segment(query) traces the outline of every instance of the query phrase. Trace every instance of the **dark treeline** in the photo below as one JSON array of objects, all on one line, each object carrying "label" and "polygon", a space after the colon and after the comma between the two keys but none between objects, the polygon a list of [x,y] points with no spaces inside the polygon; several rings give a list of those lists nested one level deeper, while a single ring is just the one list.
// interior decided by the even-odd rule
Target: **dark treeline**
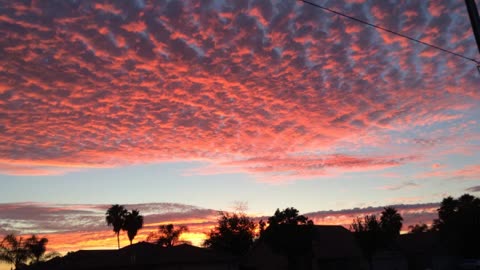
[{"label": "dark treeline", "polygon": [[[266,223],[261,219],[257,224],[250,218],[243,214],[235,214],[221,213],[216,227],[209,233],[204,245],[209,248],[225,251],[237,255],[245,255],[256,241],[263,241],[271,247],[273,251],[285,256],[288,260],[288,269],[295,269],[298,256],[311,253],[311,238],[313,223],[309,218],[299,214],[295,208],[287,208],[281,211],[278,209]],[[438,213],[438,218],[432,221],[432,225],[418,224],[409,227],[411,234],[428,233],[438,234],[441,242],[446,247],[449,254],[470,259],[480,259],[480,253],[480,198],[465,194],[456,199],[451,197],[443,198]],[[372,258],[375,252],[393,245],[400,234],[403,224],[403,219],[397,209],[390,207],[385,207],[378,218],[375,214],[355,218],[350,227],[366,259],[372,268]]]},{"label": "dark treeline", "polygon": [[[238,213],[220,212],[216,226],[208,232],[203,247],[240,257],[246,255],[258,242],[268,245],[272,251],[286,258],[288,269],[297,269],[299,263],[298,259],[312,253],[312,239],[315,228],[313,221],[304,215],[300,215],[297,209],[292,207],[281,210],[277,209],[273,215],[266,220],[256,221],[242,212]],[[480,259],[480,250],[477,245],[480,241],[480,199],[466,193],[458,198],[447,197],[443,199],[440,206],[437,210],[439,216],[432,221],[430,226],[423,223],[414,225],[409,227],[411,235],[425,234],[436,234],[449,254],[468,259]],[[372,267],[372,258],[377,251],[387,249],[395,243],[399,237],[403,224],[403,219],[400,213],[394,207],[385,207],[378,216],[374,214],[358,217],[352,221],[350,228],[363,255],[368,264]],[[10,234],[6,236],[0,244],[0,262],[9,263],[17,269],[46,260],[58,254],[45,252],[48,239],[38,237],[34,235],[27,239]],[[137,209],[129,211],[122,205],[112,205],[106,212],[105,219],[108,226],[112,226],[120,249],[119,235],[122,230],[126,232],[131,244],[137,233],[143,226],[143,217]],[[171,224],[158,226],[158,231],[149,234],[145,241],[167,248],[172,247],[186,242],[180,240],[181,234],[188,231],[187,226],[175,226]]]}]

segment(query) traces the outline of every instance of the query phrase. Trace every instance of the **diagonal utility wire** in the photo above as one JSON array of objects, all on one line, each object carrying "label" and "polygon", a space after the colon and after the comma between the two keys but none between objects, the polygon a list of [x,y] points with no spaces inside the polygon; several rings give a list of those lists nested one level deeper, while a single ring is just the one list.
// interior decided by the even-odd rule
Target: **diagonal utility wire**
[{"label": "diagonal utility wire", "polygon": [[444,52],[473,62],[480,66],[480,61],[455,52],[451,51],[429,43],[425,42],[395,31],[391,30],[364,20],[360,19],[354,17],[332,9],[328,8],[307,0],[298,0],[304,3],[321,9],[349,19],[381,30],[407,39],[424,45]]}]

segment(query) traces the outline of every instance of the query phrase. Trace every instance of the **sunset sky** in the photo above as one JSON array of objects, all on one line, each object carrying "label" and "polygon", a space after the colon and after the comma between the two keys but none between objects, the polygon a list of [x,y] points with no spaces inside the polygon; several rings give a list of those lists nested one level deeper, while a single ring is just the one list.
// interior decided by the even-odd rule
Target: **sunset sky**
[{"label": "sunset sky", "polygon": [[[105,225],[104,214],[109,205],[119,203],[145,214],[145,228],[135,240],[141,241],[161,223],[187,224],[191,230],[184,238],[200,245],[204,234],[214,224],[218,210],[233,211],[239,205],[249,205],[245,212],[256,218],[272,215],[276,208],[295,207],[320,224],[349,224],[354,217],[368,213],[379,213],[384,205],[395,205],[405,217],[406,226],[418,222],[431,222],[441,199],[448,195],[457,196],[467,192],[478,196],[480,191],[480,76],[474,63],[293,0],[116,1],[38,0],[0,1],[0,233],[39,234],[50,239],[49,248],[64,252],[86,248],[116,248],[114,233]],[[463,0],[408,1],[360,0],[331,1],[315,0],[316,3],[475,59],[480,59]]]}]

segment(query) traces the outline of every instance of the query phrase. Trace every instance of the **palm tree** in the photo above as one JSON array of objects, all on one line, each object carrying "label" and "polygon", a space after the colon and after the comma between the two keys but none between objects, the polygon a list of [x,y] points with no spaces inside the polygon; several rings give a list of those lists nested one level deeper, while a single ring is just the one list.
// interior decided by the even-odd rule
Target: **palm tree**
[{"label": "palm tree", "polygon": [[143,227],[143,216],[139,214],[139,210],[131,210],[133,211],[127,213],[125,217],[125,220],[123,230],[127,231],[128,237],[130,241],[130,245],[131,244],[138,231],[139,230]]},{"label": "palm tree", "polygon": [[36,235],[32,235],[30,238],[26,239],[25,244],[25,246],[31,256],[33,260],[33,263],[37,263],[41,261],[42,258],[46,251],[46,244],[48,243],[48,239],[46,238],[37,238]]},{"label": "palm tree", "polygon": [[400,233],[400,231],[402,227],[402,223],[403,219],[402,217],[395,208],[391,207],[385,207],[381,214],[380,221],[380,225],[381,229],[385,235],[385,239],[387,243],[393,241]]},{"label": "palm tree", "polygon": [[188,228],[185,226],[181,226],[176,229],[175,229],[173,224],[170,224],[166,225],[160,225],[157,233],[150,233],[148,237],[147,238],[147,242],[154,242],[161,246],[168,247],[174,246],[178,241],[181,234],[188,231]]},{"label": "palm tree", "polygon": [[124,226],[125,218],[127,211],[122,205],[114,204],[116,205],[113,205],[107,210],[106,215],[106,221],[108,226],[112,226],[115,233],[117,237],[118,248],[120,248],[119,235],[120,232]]},{"label": "palm tree", "polygon": [[5,236],[0,244],[0,261],[6,262],[6,263],[14,265],[15,269],[19,269],[24,266],[29,258],[29,251],[25,248],[25,244],[22,237],[17,238],[14,234],[9,234]]}]

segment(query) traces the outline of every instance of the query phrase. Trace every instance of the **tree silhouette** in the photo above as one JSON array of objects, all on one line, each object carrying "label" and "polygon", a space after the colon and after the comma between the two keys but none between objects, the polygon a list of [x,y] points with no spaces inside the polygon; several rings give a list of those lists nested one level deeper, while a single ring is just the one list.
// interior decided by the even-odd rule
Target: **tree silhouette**
[{"label": "tree silhouette", "polygon": [[274,215],[269,218],[268,221],[269,226],[274,226],[282,224],[298,225],[302,224],[306,224],[310,223],[313,224],[313,222],[306,217],[302,215],[299,215],[299,211],[296,209],[292,207],[284,209],[285,210],[280,211],[278,208],[275,212]]},{"label": "tree silhouette", "polygon": [[5,236],[0,244],[0,262],[5,262],[13,265],[16,269],[20,269],[27,265],[28,262],[31,265],[37,263],[41,261],[45,261],[55,257],[59,256],[59,253],[53,251],[46,254],[46,246],[48,242],[48,238],[38,238],[35,234],[25,240],[21,237],[16,237],[13,233]]},{"label": "tree silhouette", "polygon": [[261,234],[260,239],[270,246],[274,252],[287,256],[288,262],[288,269],[292,270],[297,268],[297,258],[301,255],[312,255],[312,245],[313,221],[309,220],[307,216],[300,215],[298,210],[292,207],[281,210],[277,209],[272,217],[268,219],[268,226]]},{"label": "tree silhouette", "polygon": [[358,243],[369,263],[370,269],[373,269],[373,256],[374,254],[381,244],[382,240],[382,232],[380,222],[375,215],[367,215],[362,218],[358,217],[353,221],[350,228],[353,231]]},{"label": "tree silhouette", "polygon": [[367,215],[362,218],[358,217],[352,223],[350,228],[353,231],[358,243],[369,263],[371,270],[373,266],[372,262],[373,260],[373,256],[378,249],[390,246],[400,233],[403,219],[396,209],[392,207],[385,207],[381,213],[380,220],[374,215]]},{"label": "tree silhouette", "polygon": [[25,247],[26,247],[32,258],[34,263],[36,263],[40,262],[46,251],[46,246],[48,242],[48,238],[37,238],[36,235],[32,235],[30,238],[26,239],[25,243]]},{"label": "tree silhouette", "polygon": [[114,205],[113,205],[107,210],[106,215],[106,221],[108,226],[112,226],[115,233],[117,237],[118,248],[120,248],[119,234],[123,227],[124,227],[125,217],[127,213],[127,211],[123,206],[116,204]]},{"label": "tree silhouette", "polygon": [[409,226],[409,233],[414,234],[423,233],[428,231],[428,225],[423,223],[422,224],[418,224],[412,225]]},{"label": "tree silhouette", "polygon": [[0,261],[13,265],[15,269],[19,269],[25,265],[29,258],[29,254],[28,250],[25,246],[25,243],[22,237],[17,237],[13,234],[9,234],[5,236],[0,244]]},{"label": "tree silhouette", "polygon": [[261,219],[258,223],[259,232],[258,234],[259,238],[264,232],[266,230],[267,224]]},{"label": "tree silhouette", "polygon": [[385,207],[381,214],[380,221],[380,228],[382,231],[384,239],[383,240],[388,244],[395,240],[399,236],[402,225],[403,219],[396,209],[392,207]]},{"label": "tree silhouette", "polygon": [[480,258],[480,250],[478,247],[478,243],[480,243],[480,199],[469,194],[465,194],[457,199],[450,197],[444,198],[438,211],[438,219],[434,220],[433,230],[438,231],[445,242],[451,251],[467,258]]},{"label": "tree silhouette", "polygon": [[127,231],[127,234],[131,245],[133,240],[137,234],[138,230],[140,230],[143,226],[143,216],[141,215],[140,214],[138,210],[132,210],[131,212],[127,212],[124,218],[123,230]]},{"label": "tree silhouette", "polygon": [[171,247],[177,244],[182,233],[187,232],[188,232],[188,227],[184,226],[179,226],[176,230],[173,224],[169,224],[167,225],[160,225],[158,228],[158,232],[151,232],[147,238],[147,242],[153,242],[164,247]]},{"label": "tree silhouette", "polygon": [[241,255],[246,253],[253,243],[253,240],[255,236],[255,231],[256,225],[249,217],[242,213],[238,214],[237,213],[231,214],[221,212],[217,224],[214,229],[209,232],[207,238],[204,243],[204,246],[210,248],[217,250],[225,251],[235,255]]}]

